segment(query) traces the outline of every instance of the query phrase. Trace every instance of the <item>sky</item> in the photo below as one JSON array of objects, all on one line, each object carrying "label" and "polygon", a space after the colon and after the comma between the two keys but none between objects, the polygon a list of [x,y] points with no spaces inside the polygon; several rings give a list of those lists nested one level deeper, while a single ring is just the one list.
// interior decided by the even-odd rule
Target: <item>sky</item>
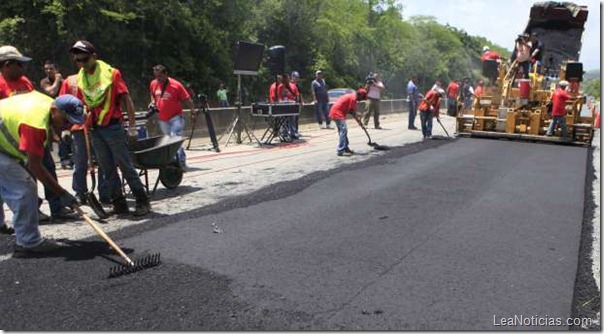
[{"label": "sky", "polygon": [[[397,0],[403,7],[403,17],[406,21],[410,16],[421,15],[434,16],[439,23],[448,24],[459,29],[463,29],[471,35],[483,36],[492,42],[503,47],[511,49],[516,36],[523,31],[529,19],[530,9],[534,3],[544,1],[526,0]],[[599,0],[572,0],[579,5],[586,5],[589,11],[583,35],[583,42],[580,59],[584,66],[584,70],[600,69],[600,57],[601,35],[600,25],[601,5]]]}]

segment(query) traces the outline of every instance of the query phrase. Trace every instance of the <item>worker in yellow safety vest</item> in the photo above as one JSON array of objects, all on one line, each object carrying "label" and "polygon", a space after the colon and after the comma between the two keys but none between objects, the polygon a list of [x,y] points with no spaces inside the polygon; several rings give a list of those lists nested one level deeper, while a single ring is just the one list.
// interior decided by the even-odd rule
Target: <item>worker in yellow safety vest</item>
[{"label": "worker in yellow safety vest", "polygon": [[[60,197],[61,205],[68,207],[73,207],[78,204],[76,198],[59,185],[42,164],[44,147],[50,143],[51,129],[59,133],[74,124],[83,124],[85,120],[82,102],[72,95],[64,95],[54,99],[37,91],[33,91],[0,100],[0,171],[0,192],[13,214],[13,222],[16,240],[13,257],[24,257],[57,251],[68,245],[51,239],[42,238],[38,226],[38,202],[36,178]],[[4,212],[0,209],[0,222],[4,221]]]}]

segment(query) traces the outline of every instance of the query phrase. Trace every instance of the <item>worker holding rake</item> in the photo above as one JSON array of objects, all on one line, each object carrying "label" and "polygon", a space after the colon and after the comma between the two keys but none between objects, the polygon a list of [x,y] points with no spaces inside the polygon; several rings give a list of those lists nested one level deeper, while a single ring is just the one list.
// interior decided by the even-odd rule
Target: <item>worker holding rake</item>
[{"label": "worker holding rake", "polygon": [[60,133],[74,124],[84,124],[84,119],[82,102],[72,95],[62,95],[55,100],[37,91],[27,93],[13,96],[0,101],[0,171],[0,191],[13,214],[13,222],[16,238],[13,257],[25,257],[53,252],[65,247],[63,243],[41,237],[38,225],[38,201],[36,179],[58,195],[62,206],[69,207],[77,206],[76,198],[59,185],[42,163],[44,148],[50,141],[50,132]]}]

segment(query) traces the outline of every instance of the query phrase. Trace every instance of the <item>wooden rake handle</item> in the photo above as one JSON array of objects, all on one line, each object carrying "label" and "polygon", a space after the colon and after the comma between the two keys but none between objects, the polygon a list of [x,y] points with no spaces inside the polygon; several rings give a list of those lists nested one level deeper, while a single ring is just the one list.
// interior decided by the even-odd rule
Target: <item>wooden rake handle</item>
[{"label": "wooden rake handle", "polygon": [[78,212],[97,234],[103,238],[114,250],[125,260],[128,265],[132,266],[136,265],[134,263],[125,253],[106,233],[80,208],[77,205],[74,209]]}]

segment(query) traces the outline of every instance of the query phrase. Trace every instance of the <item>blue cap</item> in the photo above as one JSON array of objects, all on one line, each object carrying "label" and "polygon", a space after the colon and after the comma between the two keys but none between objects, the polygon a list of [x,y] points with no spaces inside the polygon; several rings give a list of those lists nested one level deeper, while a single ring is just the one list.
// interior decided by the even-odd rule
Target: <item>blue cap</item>
[{"label": "blue cap", "polygon": [[84,107],[82,102],[76,97],[67,93],[66,95],[62,95],[56,98],[54,102],[55,106],[63,112],[71,124],[84,124],[85,120],[84,113]]}]

